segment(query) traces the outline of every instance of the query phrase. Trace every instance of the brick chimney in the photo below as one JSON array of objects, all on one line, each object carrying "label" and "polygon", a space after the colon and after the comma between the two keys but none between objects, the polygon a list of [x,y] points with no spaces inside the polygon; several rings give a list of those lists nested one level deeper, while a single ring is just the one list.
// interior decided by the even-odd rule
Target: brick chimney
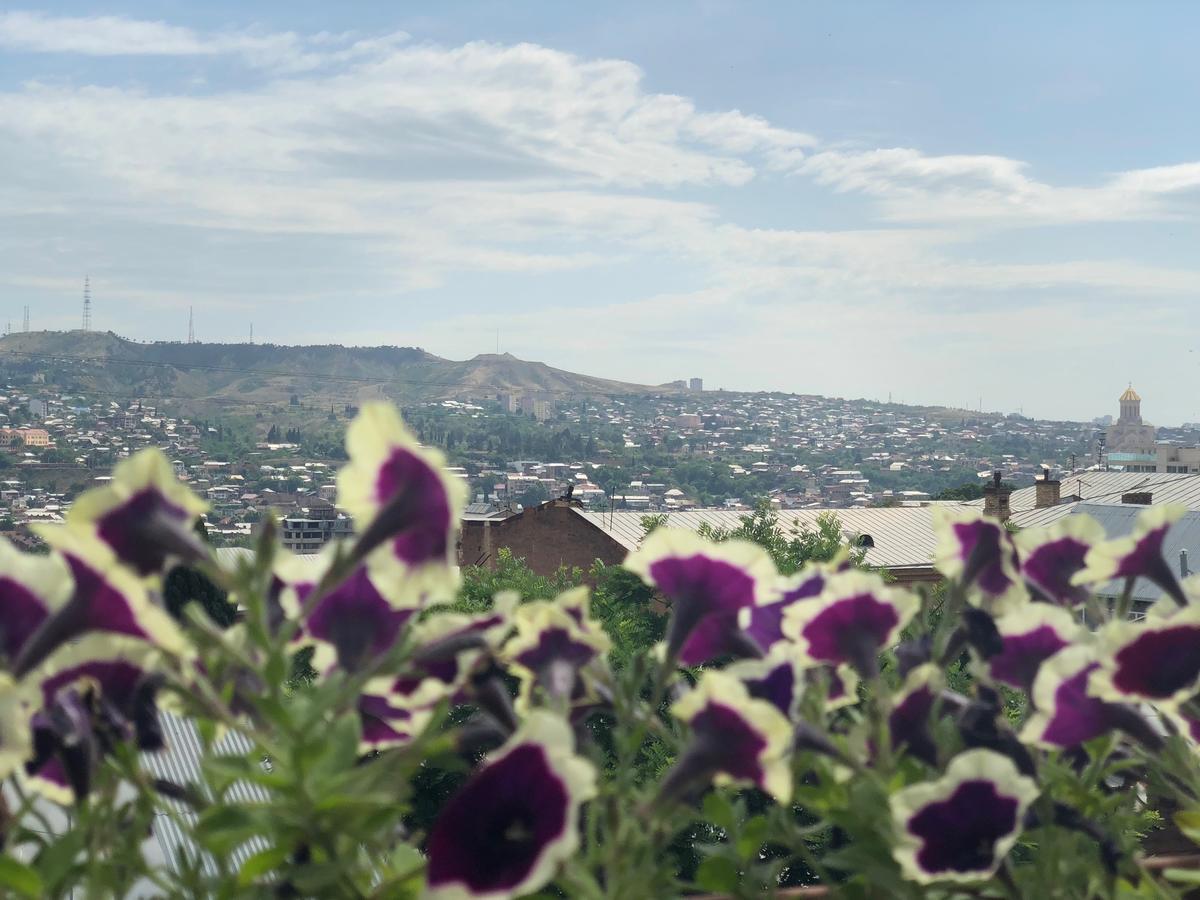
[{"label": "brick chimney", "polygon": [[1152,500],[1153,496],[1152,492],[1130,492],[1122,494],[1121,501],[1123,504],[1148,506],[1152,504]]},{"label": "brick chimney", "polygon": [[1051,479],[1051,472],[1049,468],[1043,468],[1043,478],[1035,480],[1035,508],[1041,509],[1058,505],[1060,501],[1061,480]]},{"label": "brick chimney", "polygon": [[1001,486],[1001,472],[998,470],[993,472],[993,483],[984,487],[984,514],[998,519],[1002,522],[1007,521],[1011,515],[1010,500],[1011,488]]}]

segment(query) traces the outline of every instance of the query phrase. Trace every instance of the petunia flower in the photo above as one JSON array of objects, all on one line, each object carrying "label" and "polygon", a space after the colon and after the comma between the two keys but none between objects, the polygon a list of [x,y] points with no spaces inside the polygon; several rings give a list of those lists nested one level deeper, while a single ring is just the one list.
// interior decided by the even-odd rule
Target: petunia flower
[{"label": "petunia flower", "polygon": [[320,673],[335,664],[346,671],[355,671],[393,649],[412,617],[420,611],[420,598],[408,592],[388,590],[391,586],[362,562],[333,587],[313,600],[313,592],[321,580],[319,573],[324,572],[334,559],[334,550],[323,552],[324,561],[314,566],[280,550],[273,571],[279,582],[278,601],[284,614],[299,622],[294,644],[316,643],[312,665]]},{"label": "petunia flower", "polygon": [[1086,556],[1084,569],[1075,574],[1072,579],[1073,584],[1090,585],[1102,584],[1114,579],[1143,577],[1152,582],[1181,606],[1188,606],[1188,599],[1172,568],[1163,555],[1163,545],[1170,528],[1187,513],[1186,507],[1176,504],[1149,507],[1141,513],[1130,535],[1101,543],[1093,547]]},{"label": "petunia flower", "polygon": [[859,701],[858,690],[860,680],[852,665],[843,664],[835,667],[823,666],[808,668],[805,674],[810,683],[819,671],[826,680],[827,690],[825,701],[825,708],[827,712],[855,704]]},{"label": "petunia flower", "polygon": [[1092,696],[1089,690],[1090,679],[1101,667],[1094,647],[1076,644],[1059,651],[1042,664],[1034,681],[1031,697],[1035,710],[1021,730],[1020,739],[1025,743],[1052,749],[1069,749],[1116,729],[1121,730],[1150,747],[1161,744],[1161,738],[1133,708]]},{"label": "petunia flower", "polygon": [[1118,621],[1105,626],[1097,635],[1097,658],[1101,665],[1089,678],[1089,692],[1100,699],[1128,702],[1151,702],[1160,707],[1175,707],[1193,697],[1200,689],[1200,605],[1190,605],[1166,615],[1151,616],[1140,622]]},{"label": "petunia flower", "polygon": [[715,544],[686,529],[660,528],[649,534],[639,549],[627,556],[624,566],[662,593],[672,608],[666,638],[666,658],[687,665],[698,665],[730,653],[746,655],[748,639],[739,628],[739,612],[745,608],[774,602],[777,594],[777,572],[769,555],[758,545],[745,541],[731,541]]},{"label": "petunia flower", "polygon": [[802,666],[796,655],[785,648],[781,648],[761,659],[740,660],[725,667],[723,672],[740,680],[751,697],[771,703],[788,719],[795,719],[806,685],[805,674]]},{"label": "petunia flower", "polygon": [[368,682],[358,700],[357,707],[362,725],[360,752],[379,750],[407,744],[424,732],[433,717],[433,707],[418,708],[398,701],[392,692],[393,679],[389,677],[376,677]]},{"label": "petunia flower", "polygon": [[907,879],[926,884],[942,881],[965,883],[991,878],[1020,835],[1027,810],[1040,793],[1034,780],[1021,774],[1009,758],[984,748],[959,753],[950,763],[944,776],[935,782],[913,785],[891,796],[890,806],[897,839],[892,853]]},{"label": "petunia flower", "polygon": [[596,795],[596,769],[576,754],[571,729],[564,720],[541,710],[531,713],[524,725],[472,775],[460,791],[447,802],[432,829],[428,841],[427,897],[440,899],[469,897],[493,900],[528,895],[552,881],[562,863],[573,856],[579,848],[579,822],[581,805]]},{"label": "petunia flower", "polygon": [[155,648],[142,641],[114,635],[91,634],[58,650],[27,678],[29,683],[36,686],[40,707],[33,719],[34,756],[25,767],[30,784],[56,802],[68,803],[87,794],[93,772],[103,756],[118,743],[132,741],[139,750],[159,750],[164,743],[157,715],[156,694],[161,682],[161,656]]},{"label": "petunia flower", "polygon": [[445,474],[445,460],[438,451],[421,447],[390,404],[373,403],[365,405],[347,430],[346,444],[350,462],[338,472],[338,502],[354,517],[359,536],[355,549],[358,559],[370,557],[371,564],[387,573],[385,579],[403,580],[410,589],[431,594],[430,601],[452,597],[458,583],[454,566],[455,538],[467,492],[461,480]]},{"label": "petunia flower", "polygon": [[878,654],[895,643],[901,631],[920,607],[918,599],[908,591],[886,586],[878,576],[862,572],[850,571],[830,577],[819,600],[791,605],[784,614],[783,631],[813,660],[831,665],[850,664],[865,678],[876,674]]},{"label": "petunia flower", "polygon": [[931,765],[937,766],[937,748],[929,729],[929,720],[937,702],[943,679],[941,669],[933,664],[925,664],[909,672],[899,693],[894,699],[888,718],[889,731],[894,752],[905,751]]},{"label": "petunia flower", "polygon": [[514,592],[501,592],[495,596],[491,611],[473,615],[444,612],[437,613],[414,626],[411,639],[414,650],[405,667],[395,679],[388,693],[396,704],[409,708],[421,708],[431,706],[445,699],[459,703],[465,699],[464,692],[472,675],[499,647],[512,628],[513,614],[518,598]]},{"label": "petunia flower", "polygon": [[193,530],[194,521],[209,507],[177,480],[170,462],[158,448],[147,448],[118,463],[108,485],[84,492],[68,511],[64,526],[42,526],[36,531],[53,546],[57,546],[55,536],[64,529],[93,539],[98,546],[142,577],[159,575],[165,569],[168,559],[176,558],[189,563],[210,558],[210,548]]},{"label": "petunia flower", "polygon": [[839,558],[827,563],[810,563],[792,576],[780,576],[778,584],[778,599],[763,605],[753,605],[743,608],[739,614],[739,623],[742,629],[758,646],[765,655],[778,645],[788,640],[782,631],[783,613],[793,603],[814,600],[820,596],[829,577],[850,567],[846,558]]},{"label": "petunia flower", "polygon": [[1077,607],[1089,599],[1090,593],[1086,588],[1072,581],[1075,575],[1084,569],[1088,553],[1105,539],[1103,527],[1088,515],[1070,515],[1048,527],[1027,529],[1017,533],[1014,538],[1021,558],[1021,574],[1035,598],[1064,607]]},{"label": "petunia flower", "polygon": [[673,800],[695,785],[712,781],[718,784],[738,784],[758,787],[782,803],[789,802],[792,790],[792,779],[788,756],[791,745],[792,727],[786,716],[770,700],[754,698],[740,678],[721,670],[707,670],[693,689],[671,707],[672,714],[690,725],[692,740],[660,784],[660,801]]},{"label": "petunia flower", "polygon": [[23,553],[6,539],[0,538],[0,657],[11,667],[32,635],[53,613],[64,606],[70,598],[74,587],[69,568],[61,557],[56,555],[44,556]]},{"label": "petunia flower", "polygon": [[1044,661],[1059,651],[1084,637],[1088,633],[1073,614],[1066,609],[1046,603],[1031,603],[996,620],[996,626],[1002,642],[1002,649],[987,660],[988,673],[995,680],[1027,691],[1031,690],[1039,669]]},{"label": "petunia flower", "polygon": [[0,779],[6,778],[14,771],[21,767],[32,755],[31,720],[35,699],[27,685],[15,682],[9,674],[0,671]]},{"label": "petunia flower", "polygon": [[983,606],[992,614],[1002,614],[1026,602],[1029,597],[1020,576],[1020,567],[1017,550],[1011,535],[1002,524],[975,511],[938,507],[933,511],[933,527],[938,541],[934,556],[935,567],[948,578],[957,580],[976,590],[967,595],[972,605]]},{"label": "petunia flower", "polygon": [[104,564],[87,547],[93,540],[72,530],[60,527],[55,541],[69,569],[74,586],[70,599],[41,624],[28,638],[14,664],[14,671],[19,675],[29,671],[65,642],[91,632],[102,632],[139,638],[173,654],[186,655],[190,647],[177,624],[151,595],[144,581],[113,559]]},{"label": "petunia flower", "polygon": [[[580,671],[610,651],[611,642],[602,630],[586,619],[578,620],[570,611],[579,609],[573,598],[563,605],[553,602],[536,602],[519,606],[513,618],[515,632],[503,646],[502,657],[526,686],[539,688],[552,698],[569,698],[575,693]],[[585,588],[572,592],[577,595],[588,593]]]}]

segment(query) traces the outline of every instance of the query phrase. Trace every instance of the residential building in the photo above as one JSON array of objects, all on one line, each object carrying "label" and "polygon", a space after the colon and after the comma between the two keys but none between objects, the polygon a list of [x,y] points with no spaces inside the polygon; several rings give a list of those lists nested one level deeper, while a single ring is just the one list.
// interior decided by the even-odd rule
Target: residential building
[{"label": "residential building", "polygon": [[329,503],[314,501],[309,507],[302,509],[296,514],[285,517],[280,521],[281,542],[285,548],[299,554],[314,554],[320,552],[322,548],[336,538],[347,537],[353,534],[353,520],[341,513]]}]

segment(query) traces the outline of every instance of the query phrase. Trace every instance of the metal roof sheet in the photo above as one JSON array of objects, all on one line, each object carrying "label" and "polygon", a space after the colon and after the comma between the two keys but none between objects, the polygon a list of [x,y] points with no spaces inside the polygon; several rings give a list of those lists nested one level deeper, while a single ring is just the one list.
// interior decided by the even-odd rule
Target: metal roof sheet
[{"label": "metal roof sheet", "polygon": [[[819,515],[834,515],[840,523],[846,536],[870,534],[875,546],[867,549],[865,559],[868,564],[893,568],[930,565],[936,544],[932,528],[932,507],[891,507],[842,509],[815,508],[778,511],[779,521],[786,530],[798,525],[801,530],[816,530]],[[597,512],[575,508],[576,513],[609,535],[628,550],[637,549],[644,535],[642,520],[647,513],[632,511]],[[697,530],[703,522],[714,528],[733,529],[739,526],[745,511],[706,509],[665,512],[668,526]]]},{"label": "metal roof sheet", "polygon": [[[1191,509],[1200,510],[1200,474],[1148,473],[1089,471],[1061,477],[1060,496],[1064,502],[1074,498],[1088,502],[1119,502],[1123,493],[1147,491],[1152,493],[1155,505],[1169,503],[1182,503]],[[1036,508],[1036,486],[1029,486],[1012,491],[1009,508],[1014,512]],[[974,500],[969,504],[981,508],[983,500]]]}]

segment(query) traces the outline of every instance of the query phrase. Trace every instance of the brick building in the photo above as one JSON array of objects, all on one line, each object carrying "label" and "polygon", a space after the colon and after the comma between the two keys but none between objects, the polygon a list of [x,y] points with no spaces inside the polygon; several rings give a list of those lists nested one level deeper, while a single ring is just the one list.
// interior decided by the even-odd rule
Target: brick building
[{"label": "brick building", "polygon": [[501,518],[468,519],[463,521],[458,554],[460,565],[479,565],[493,568],[498,550],[507,547],[515,557],[523,558],[532,570],[540,574],[550,575],[562,566],[587,570],[597,558],[606,564],[619,564],[628,552],[624,545],[577,513],[582,506],[579,502],[560,499],[550,501]]}]

